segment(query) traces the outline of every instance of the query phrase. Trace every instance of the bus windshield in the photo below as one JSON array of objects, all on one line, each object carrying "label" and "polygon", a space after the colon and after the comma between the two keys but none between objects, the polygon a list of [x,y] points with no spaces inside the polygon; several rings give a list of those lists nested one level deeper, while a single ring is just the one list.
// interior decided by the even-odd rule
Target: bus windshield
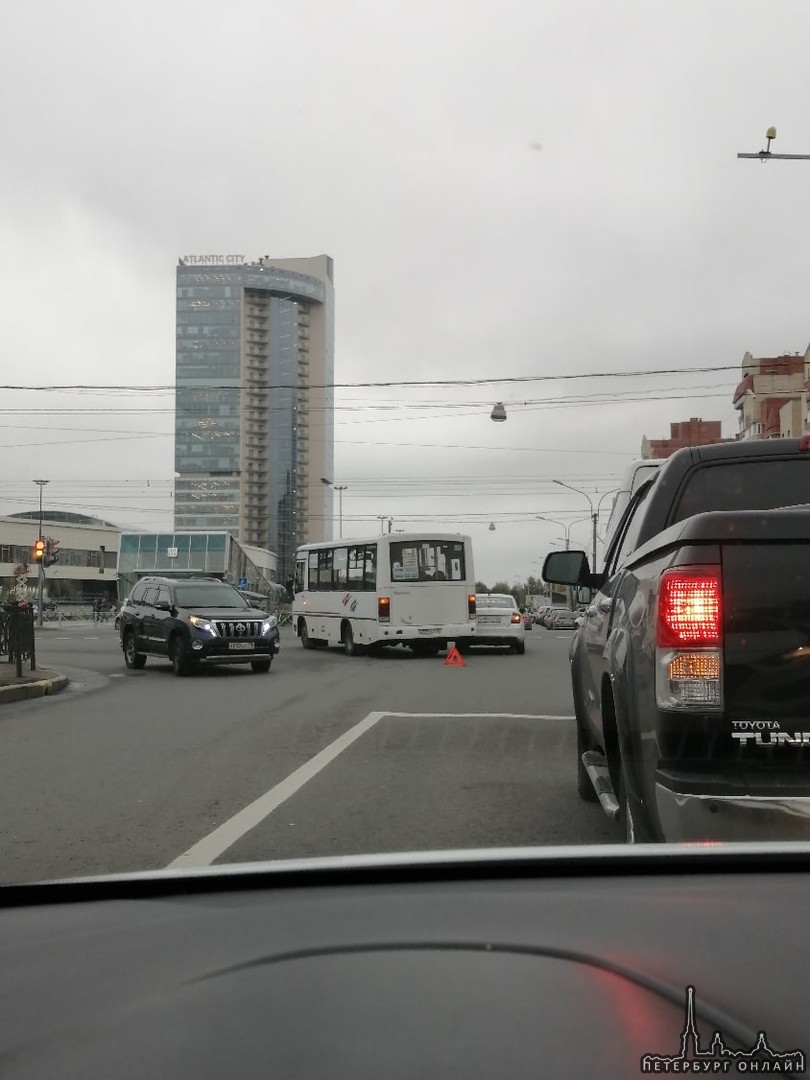
[{"label": "bus windshield", "polygon": [[391,582],[435,582],[439,581],[462,582],[466,580],[464,550],[464,544],[458,541],[436,540],[417,540],[391,541],[389,549]]}]

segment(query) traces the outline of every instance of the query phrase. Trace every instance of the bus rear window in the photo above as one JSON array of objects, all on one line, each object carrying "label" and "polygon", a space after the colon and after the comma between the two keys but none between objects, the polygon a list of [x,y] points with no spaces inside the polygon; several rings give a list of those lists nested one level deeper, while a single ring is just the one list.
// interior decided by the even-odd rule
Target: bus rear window
[{"label": "bus rear window", "polygon": [[810,502],[810,454],[791,459],[755,461],[739,461],[703,465],[688,475],[676,507],[671,523],[708,511],[743,510],[768,510],[783,506],[800,505]]},{"label": "bus rear window", "polygon": [[390,569],[392,582],[404,582],[465,581],[465,569],[464,546],[462,542],[454,541],[410,540],[390,543]]}]

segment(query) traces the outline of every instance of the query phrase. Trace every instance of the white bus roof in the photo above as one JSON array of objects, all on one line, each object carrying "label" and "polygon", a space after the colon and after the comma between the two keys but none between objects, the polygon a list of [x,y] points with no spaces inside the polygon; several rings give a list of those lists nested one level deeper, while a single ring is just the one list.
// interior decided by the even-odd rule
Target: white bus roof
[{"label": "white bus roof", "polygon": [[464,542],[472,538],[466,534],[427,531],[385,533],[367,537],[349,537],[305,544],[298,547],[297,552],[344,546],[354,546],[362,544],[378,543],[382,541],[400,542],[405,541],[430,541],[434,540]]}]

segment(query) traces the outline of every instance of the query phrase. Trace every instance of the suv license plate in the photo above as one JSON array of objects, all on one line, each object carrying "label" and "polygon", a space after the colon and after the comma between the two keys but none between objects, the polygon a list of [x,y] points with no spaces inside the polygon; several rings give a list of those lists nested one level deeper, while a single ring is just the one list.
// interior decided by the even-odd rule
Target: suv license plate
[{"label": "suv license plate", "polygon": [[254,650],[254,644],[250,642],[229,642],[229,650]]}]

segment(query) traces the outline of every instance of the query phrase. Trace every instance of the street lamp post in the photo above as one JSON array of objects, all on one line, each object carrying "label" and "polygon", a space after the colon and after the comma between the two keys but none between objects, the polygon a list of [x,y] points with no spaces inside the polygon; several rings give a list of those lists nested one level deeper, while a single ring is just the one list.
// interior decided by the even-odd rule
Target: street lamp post
[{"label": "street lamp post", "polygon": [[348,485],[342,485],[336,484],[326,478],[321,477],[321,482],[339,493],[339,538],[342,539],[342,495],[343,491],[347,490]]},{"label": "street lamp post", "polygon": [[[40,560],[38,567],[38,613],[37,618],[38,626],[42,628],[43,622],[43,597],[44,569],[43,560]],[[38,539],[43,540],[43,488],[50,481],[46,480],[36,480],[32,481],[39,487],[39,518]]]},{"label": "street lamp post", "polygon": [[559,526],[565,531],[565,546],[567,551],[570,547],[570,531],[573,526],[583,521],[591,521],[590,515],[586,518],[577,519],[567,524],[558,520],[539,515],[535,515],[536,519],[550,522]]},{"label": "street lamp post", "polygon": [[584,496],[587,500],[591,511],[590,515],[592,524],[592,569],[594,573],[596,572],[597,550],[597,530],[598,514],[594,507],[591,497],[583,490],[572,486],[554,478],[553,482],[558,485],[566,488]]},{"label": "street lamp post", "polygon": [[[597,528],[599,516],[603,502],[610,495],[614,494],[619,488],[612,489],[602,494],[595,508],[591,497],[584,491],[554,478],[554,483],[576,492],[582,495],[587,499],[591,512],[589,516],[592,524],[592,572],[596,573],[597,567]],[[571,522],[572,525],[577,522]]]}]

